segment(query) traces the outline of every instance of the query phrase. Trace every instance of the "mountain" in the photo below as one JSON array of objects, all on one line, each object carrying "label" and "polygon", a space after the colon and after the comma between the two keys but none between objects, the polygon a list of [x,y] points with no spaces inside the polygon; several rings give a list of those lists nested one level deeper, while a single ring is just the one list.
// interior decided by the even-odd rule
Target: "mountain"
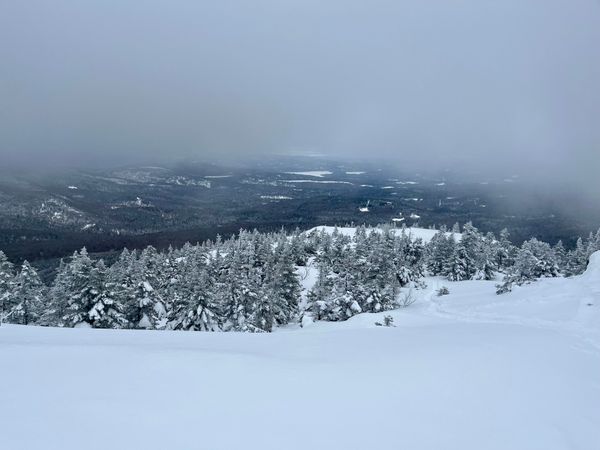
[{"label": "mountain", "polygon": [[528,186],[526,178],[455,174],[449,171],[425,173],[374,162],[351,163],[318,158],[276,157],[239,165],[205,163],[196,161],[167,165],[134,165],[110,168],[58,170],[42,174],[31,171],[10,172],[0,167],[0,248],[15,261],[26,259],[42,265],[68,255],[84,246],[92,253],[105,253],[154,245],[158,249],[234,234],[241,228],[265,230],[307,228],[323,224],[330,225],[391,223],[425,227],[471,222],[482,230],[496,232],[508,227],[515,244],[534,236],[552,243],[562,239],[567,247],[573,246],[577,238],[597,229],[600,217],[593,205],[581,205],[579,201],[562,197],[555,192],[537,191]]}]

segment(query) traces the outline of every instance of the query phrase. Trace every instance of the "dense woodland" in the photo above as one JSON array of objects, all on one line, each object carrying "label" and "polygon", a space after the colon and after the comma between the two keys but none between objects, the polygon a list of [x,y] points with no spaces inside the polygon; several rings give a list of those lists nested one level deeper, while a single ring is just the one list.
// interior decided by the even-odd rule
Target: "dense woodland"
[{"label": "dense woodland", "polygon": [[[424,287],[424,276],[442,276],[451,281],[474,280],[498,280],[497,293],[502,294],[519,285],[544,277],[572,276],[584,272],[590,254],[600,249],[600,230],[586,239],[579,239],[575,248],[567,252],[561,242],[553,246],[533,238],[518,247],[511,244],[507,230],[495,236],[491,233],[484,234],[468,222],[462,229],[456,224],[451,233],[442,227],[428,243],[411,237],[405,229],[384,226],[375,229],[358,227],[353,237],[334,231],[260,233],[243,231],[231,239],[211,241],[160,252],[150,246],[139,252],[125,249],[116,262],[107,266],[103,260],[93,260],[84,248],[62,263],[55,278],[49,286],[44,284],[34,268],[26,261],[17,269],[0,250],[0,312],[2,321],[16,324],[71,327],[270,332],[275,327],[290,323],[317,320],[340,321],[362,312],[380,312],[408,305],[413,301],[412,290]],[[316,268],[316,281],[308,293],[302,295],[302,277],[310,273],[306,267]]]}]

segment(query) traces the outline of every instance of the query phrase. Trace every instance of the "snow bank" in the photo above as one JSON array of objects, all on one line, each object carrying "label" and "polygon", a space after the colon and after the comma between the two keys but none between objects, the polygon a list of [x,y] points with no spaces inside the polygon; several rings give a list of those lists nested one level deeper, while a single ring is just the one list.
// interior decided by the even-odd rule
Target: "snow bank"
[{"label": "snow bank", "polygon": [[600,250],[591,255],[586,270],[582,276],[583,279],[589,281],[596,281],[600,289]]}]

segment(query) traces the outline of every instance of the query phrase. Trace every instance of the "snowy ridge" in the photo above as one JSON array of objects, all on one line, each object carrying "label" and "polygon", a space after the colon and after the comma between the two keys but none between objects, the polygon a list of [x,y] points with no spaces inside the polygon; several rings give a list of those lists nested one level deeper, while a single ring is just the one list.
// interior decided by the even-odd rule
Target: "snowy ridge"
[{"label": "snowy ridge", "polygon": [[[416,227],[407,227],[405,228],[400,228],[392,229],[393,232],[401,233],[403,229],[404,229],[406,233],[414,239],[420,239],[425,243],[430,242],[431,240],[439,230],[428,229]],[[352,238],[356,232],[356,227],[317,226],[307,231],[309,233],[316,231],[320,232],[323,231],[332,234],[337,229],[338,233]],[[447,236],[453,235],[456,241],[461,239],[461,233],[446,232]],[[367,232],[380,232],[381,228],[367,228]]]}]

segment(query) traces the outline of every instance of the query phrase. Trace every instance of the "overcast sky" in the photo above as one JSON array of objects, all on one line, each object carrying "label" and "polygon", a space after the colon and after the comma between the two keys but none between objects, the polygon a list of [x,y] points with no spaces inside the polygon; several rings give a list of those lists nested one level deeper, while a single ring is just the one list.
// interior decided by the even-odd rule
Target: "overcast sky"
[{"label": "overcast sky", "polygon": [[522,165],[553,176],[563,173],[592,185],[600,171],[600,2],[596,0],[388,0],[247,0],[134,1],[130,0],[1,0],[0,5],[0,155],[4,161],[116,161],[143,157],[312,151],[327,154],[378,156],[446,165],[468,160],[475,166]]}]

